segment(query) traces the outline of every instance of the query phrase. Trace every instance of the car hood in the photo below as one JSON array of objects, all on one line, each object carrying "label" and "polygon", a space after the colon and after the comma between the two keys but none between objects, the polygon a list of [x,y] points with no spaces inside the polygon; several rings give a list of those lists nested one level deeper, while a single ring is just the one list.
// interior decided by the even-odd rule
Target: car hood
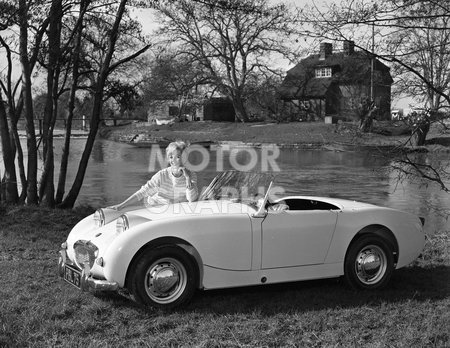
[{"label": "car hood", "polygon": [[251,214],[257,212],[254,208],[248,205],[228,200],[215,200],[211,201],[204,201],[186,202],[164,205],[148,207],[126,212],[126,215],[131,218],[133,217],[137,217],[149,220],[154,220],[171,219],[179,217],[221,214]]},{"label": "car hood", "polygon": [[187,202],[158,206],[142,208],[125,212],[121,212],[111,209],[103,209],[106,222],[104,226],[100,227],[95,226],[93,215],[88,216],[79,222],[72,230],[68,237],[68,243],[71,244],[78,240],[89,240],[98,242],[101,240],[115,238],[116,234],[116,220],[122,215],[126,215],[129,221],[130,229],[140,224],[158,220],[162,220],[166,219],[172,221],[178,218],[184,218],[188,217],[197,218],[216,214],[220,215],[229,214],[252,214],[256,212],[254,208],[246,204],[225,200],[219,200],[217,201],[205,201]]}]

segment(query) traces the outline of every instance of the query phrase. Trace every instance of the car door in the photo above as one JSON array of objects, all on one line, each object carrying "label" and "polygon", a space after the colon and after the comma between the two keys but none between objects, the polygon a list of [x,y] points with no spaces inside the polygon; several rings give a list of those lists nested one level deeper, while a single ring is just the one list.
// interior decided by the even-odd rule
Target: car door
[{"label": "car door", "polygon": [[320,264],[324,262],[334,231],[337,219],[337,211],[327,210],[313,210],[301,211],[288,210],[280,212],[269,212],[262,224],[262,250],[261,259],[262,269],[299,266],[304,265]]}]

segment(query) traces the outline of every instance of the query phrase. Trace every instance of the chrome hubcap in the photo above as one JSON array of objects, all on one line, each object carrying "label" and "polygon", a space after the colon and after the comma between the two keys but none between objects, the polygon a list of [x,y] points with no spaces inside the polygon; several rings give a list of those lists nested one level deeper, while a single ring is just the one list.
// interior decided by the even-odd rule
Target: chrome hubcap
[{"label": "chrome hubcap", "polygon": [[379,247],[375,245],[368,245],[361,250],[358,255],[355,262],[355,268],[356,274],[359,280],[364,284],[368,285],[376,283],[381,280],[384,275],[386,271],[387,265],[387,258],[385,252]]},{"label": "chrome hubcap", "polygon": [[187,278],[187,274],[185,268],[178,260],[171,258],[164,258],[156,261],[150,266],[146,274],[145,281],[145,288],[148,295],[155,302],[163,304],[169,303],[175,301],[183,292],[186,286]]}]

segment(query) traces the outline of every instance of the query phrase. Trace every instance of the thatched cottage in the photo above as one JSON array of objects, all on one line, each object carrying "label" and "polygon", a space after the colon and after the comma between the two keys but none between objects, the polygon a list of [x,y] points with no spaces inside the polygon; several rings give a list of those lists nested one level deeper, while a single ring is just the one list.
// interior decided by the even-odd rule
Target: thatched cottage
[{"label": "thatched cottage", "polygon": [[386,119],[390,118],[391,98],[391,86],[393,82],[389,68],[377,59],[372,59],[372,55],[366,51],[355,50],[355,45],[353,41],[343,41],[343,49],[334,53],[332,43],[321,43],[319,54],[313,54],[303,59],[293,68],[288,71],[279,91],[285,107],[299,119],[310,120],[323,120],[327,116],[333,116],[337,118],[354,119],[358,117],[358,111],[363,101],[371,98],[371,67],[373,63],[373,99],[377,108],[377,119]]}]

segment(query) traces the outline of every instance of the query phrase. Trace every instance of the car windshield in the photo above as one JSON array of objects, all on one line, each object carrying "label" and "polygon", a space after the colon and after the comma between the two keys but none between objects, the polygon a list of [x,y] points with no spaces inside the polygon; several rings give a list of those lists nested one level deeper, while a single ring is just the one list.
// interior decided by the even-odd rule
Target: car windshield
[{"label": "car windshield", "polygon": [[257,204],[258,200],[263,198],[269,186],[270,182],[274,180],[273,176],[267,173],[230,171],[226,171],[217,175],[206,189],[202,193],[199,200],[217,200],[226,199],[249,204],[257,208]]}]

